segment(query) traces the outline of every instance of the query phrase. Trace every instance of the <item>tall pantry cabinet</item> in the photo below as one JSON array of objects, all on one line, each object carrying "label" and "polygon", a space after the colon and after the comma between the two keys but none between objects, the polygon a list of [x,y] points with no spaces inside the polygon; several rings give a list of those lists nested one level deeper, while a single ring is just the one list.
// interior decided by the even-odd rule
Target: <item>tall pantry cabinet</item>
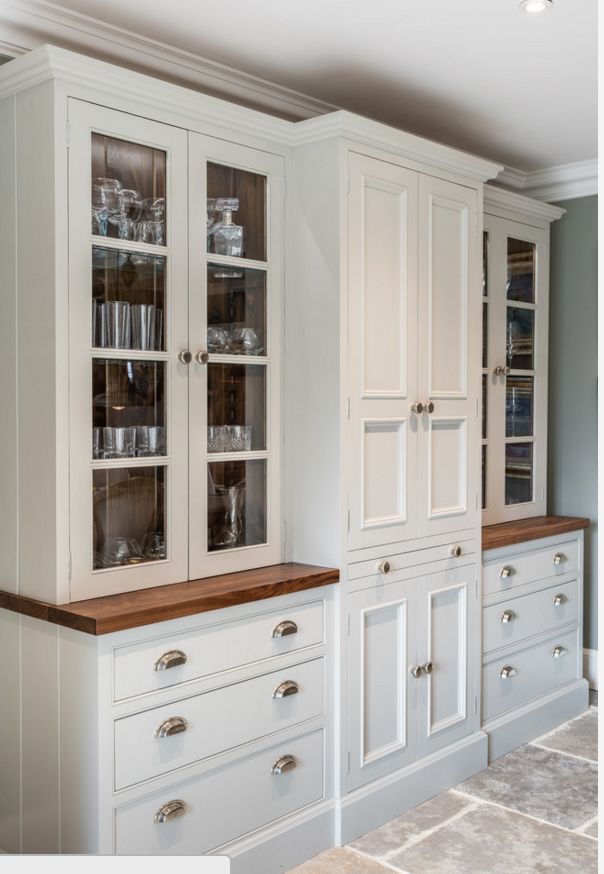
[{"label": "tall pantry cabinet", "polygon": [[300,123],[294,162],[296,187],[288,258],[294,269],[285,304],[287,527],[288,556],[339,565],[342,573],[340,592],[339,713],[341,749],[336,794],[342,798],[341,839],[345,840],[419,802],[486,764],[486,738],[480,731],[480,457],[480,259],[482,231],[482,183],[497,173],[497,166],[345,113]]}]

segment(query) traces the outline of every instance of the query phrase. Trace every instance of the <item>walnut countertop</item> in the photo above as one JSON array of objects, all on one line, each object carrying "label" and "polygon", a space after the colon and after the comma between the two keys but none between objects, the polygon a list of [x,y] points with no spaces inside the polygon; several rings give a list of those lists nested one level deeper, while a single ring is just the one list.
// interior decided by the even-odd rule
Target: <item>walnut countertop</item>
[{"label": "walnut countertop", "polygon": [[590,524],[590,520],[586,518],[548,515],[485,526],[482,529],[482,550],[485,551],[516,544],[588,528]]}]

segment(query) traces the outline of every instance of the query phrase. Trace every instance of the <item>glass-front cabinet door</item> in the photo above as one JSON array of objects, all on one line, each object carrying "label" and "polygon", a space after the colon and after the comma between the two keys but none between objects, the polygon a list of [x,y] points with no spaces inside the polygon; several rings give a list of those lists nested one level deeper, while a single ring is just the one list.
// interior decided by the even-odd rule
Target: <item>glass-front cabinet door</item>
[{"label": "glass-front cabinet door", "polygon": [[280,453],[279,367],[280,355],[280,302],[282,291],[283,162],[280,158],[191,133],[189,147],[190,211],[190,340],[193,357],[190,378],[190,489],[189,493],[190,573],[192,578],[275,563],[280,558],[280,510],[279,477]]},{"label": "glass-front cabinet door", "polygon": [[484,520],[486,524],[545,514],[547,375],[547,233],[542,229],[486,214],[483,247],[483,431],[482,435],[483,501]]}]

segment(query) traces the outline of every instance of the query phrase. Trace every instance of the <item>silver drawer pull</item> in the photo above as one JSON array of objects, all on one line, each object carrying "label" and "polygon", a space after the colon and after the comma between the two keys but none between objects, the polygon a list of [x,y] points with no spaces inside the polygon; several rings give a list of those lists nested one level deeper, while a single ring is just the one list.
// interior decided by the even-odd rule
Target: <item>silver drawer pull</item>
[{"label": "silver drawer pull", "polygon": [[187,731],[188,723],[183,717],[173,717],[165,721],[155,730],[155,737],[161,739]]},{"label": "silver drawer pull", "polygon": [[285,620],[277,625],[274,629],[272,633],[272,638],[281,638],[285,636],[296,634],[298,631],[298,627],[296,623],[290,620]]},{"label": "silver drawer pull", "polygon": [[554,566],[557,566],[561,564],[565,561],[566,561],[566,556],[562,553],[556,553],[553,558],[553,562]]},{"label": "silver drawer pull", "polygon": [[271,774],[278,775],[294,769],[297,765],[297,759],[292,755],[283,755],[274,763],[271,769]]},{"label": "silver drawer pull", "polygon": [[516,675],[517,671],[514,667],[510,665],[505,665],[502,669],[500,673],[500,679],[506,679]]},{"label": "silver drawer pull", "polygon": [[458,545],[452,547],[449,552],[450,557],[459,558],[462,554],[462,547]]},{"label": "silver drawer pull", "polygon": [[506,609],[501,615],[500,620],[502,624],[510,623],[515,617],[515,613],[511,610]]},{"label": "silver drawer pull", "polygon": [[563,594],[559,593],[554,596],[553,602],[554,606],[560,606],[564,604],[568,600],[566,596]]},{"label": "silver drawer pull", "polygon": [[172,650],[163,654],[154,664],[154,671],[163,671],[185,664],[187,660],[187,657],[185,653],[179,650]]},{"label": "silver drawer pull", "polygon": [[186,812],[186,804],[180,800],[173,800],[163,805],[154,815],[154,822],[159,824],[168,822],[185,814]]},{"label": "silver drawer pull", "polygon": [[278,699],[282,699],[282,698],[297,694],[299,691],[298,683],[288,680],[283,682],[277,686],[273,693],[273,698]]},{"label": "silver drawer pull", "polygon": [[428,660],[422,667],[422,671],[427,675],[429,675],[433,673],[434,667],[432,662]]},{"label": "silver drawer pull", "polygon": [[510,566],[503,566],[500,571],[499,575],[501,579],[506,579],[514,574],[514,568]]},{"label": "silver drawer pull", "polygon": [[554,658],[558,658],[566,654],[568,651],[565,647],[561,645],[557,645],[552,651],[552,655]]},{"label": "silver drawer pull", "polygon": [[377,565],[378,572],[383,574],[387,574],[391,571],[391,566],[389,561],[380,561]]}]

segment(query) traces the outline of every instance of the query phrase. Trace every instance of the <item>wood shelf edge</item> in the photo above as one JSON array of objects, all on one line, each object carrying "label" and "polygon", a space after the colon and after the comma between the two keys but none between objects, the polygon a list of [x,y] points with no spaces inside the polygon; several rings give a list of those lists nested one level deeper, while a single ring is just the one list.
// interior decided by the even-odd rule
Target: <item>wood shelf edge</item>
[{"label": "wood shelf edge", "polygon": [[589,528],[591,521],[583,517],[576,517],[548,515],[483,526],[482,531],[482,551],[484,552],[503,547]]}]

